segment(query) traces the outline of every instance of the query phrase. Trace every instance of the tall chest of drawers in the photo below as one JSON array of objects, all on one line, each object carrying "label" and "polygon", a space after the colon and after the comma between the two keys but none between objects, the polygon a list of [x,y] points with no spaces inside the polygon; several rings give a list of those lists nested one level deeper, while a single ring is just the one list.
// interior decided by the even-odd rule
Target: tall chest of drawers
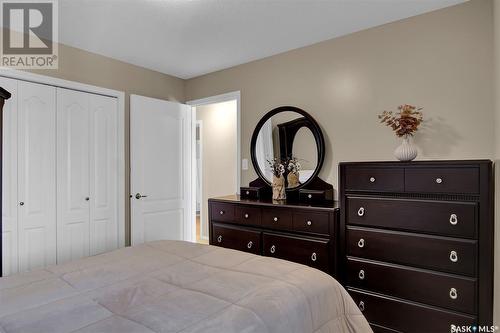
[{"label": "tall chest of drawers", "polygon": [[242,199],[238,196],[227,196],[225,197],[209,199],[209,241],[211,245],[224,247],[266,256],[274,257],[304,264],[318,269],[332,275],[336,273],[338,218],[338,209],[335,203],[319,204],[314,205],[279,202],[274,203],[270,200]]},{"label": "tall chest of drawers", "polygon": [[493,181],[491,160],[473,161],[424,161],[404,163],[398,162],[361,162],[340,164],[340,260],[341,280],[376,332],[450,332],[452,325],[492,325],[493,293],[493,243],[494,233],[493,210]]}]

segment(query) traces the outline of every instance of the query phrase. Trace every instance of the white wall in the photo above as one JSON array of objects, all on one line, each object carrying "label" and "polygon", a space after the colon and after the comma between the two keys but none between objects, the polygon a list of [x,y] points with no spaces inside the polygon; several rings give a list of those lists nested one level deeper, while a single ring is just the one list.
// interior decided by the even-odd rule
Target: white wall
[{"label": "white wall", "polygon": [[237,179],[237,103],[236,100],[225,102],[196,107],[197,120],[202,120],[202,130],[201,134],[202,148],[202,208],[201,235],[208,236],[208,198],[217,197],[236,193]]}]

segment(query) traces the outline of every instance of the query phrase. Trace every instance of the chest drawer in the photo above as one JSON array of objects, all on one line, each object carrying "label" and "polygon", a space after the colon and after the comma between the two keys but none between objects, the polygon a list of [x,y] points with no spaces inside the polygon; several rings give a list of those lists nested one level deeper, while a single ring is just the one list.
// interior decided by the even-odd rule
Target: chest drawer
[{"label": "chest drawer", "polygon": [[279,208],[262,208],[262,225],[273,229],[282,230],[292,230],[292,214],[291,210],[287,209]]},{"label": "chest drawer", "polygon": [[476,279],[461,277],[453,275],[439,273],[402,266],[379,263],[353,258],[348,258],[348,284],[349,286],[368,290],[414,301],[446,308],[457,311],[473,314],[478,310],[475,308],[476,300]]},{"label": "chest drawer", "polygon": [[475,325],[477,320],[475,316],[448,311],[413,303],[360,291],[349,289],[348,290],[355,302],[370,323],[390,328],[399,331],[410,333],[435,332],[450,332],[451,325],[464,326]]},{"label": "chest drawer", "polygon": [[395,229],[462,237],[469,238],[475,238],[476,234],[477,207],[477,203],[461,202],[428,201],[418,200],[386,199],[358,197],[347,197],[347,223],[364,226],[372,226]]},{"label": "chest drawer", "polygon": [[215,202],[211,203],[211,219],[216,221],[227,222],[235,222],[236,218],[235,213],[235,205],[227,203],[216,202],[214,203]]},{"label": "chest drawer", "polygon": [[261,209],[257,207],[243,206],[237,206],[236,209],[236,215],[237,219],[240,224],[257,226],[261,225]]},{"label": "chest drawer", "polygon": [[362,191],[390,191],[399,192],[404,191],[404,169],[373,168],[353,167],[347,167],[345,171],[345,190]]},{"label": "chest drawer", "polygon": [[469,168],[407,168],[405,171],[405,191],[410,192],[449,193],[466,193],[475,194],[479,193],[479,169],[471,167]]},{"label": "chest drawer", "polygon": [[212,226],[211,244],[214,245],[257,254],[260,254],[261,242],[261,234],[260,232],[244,228],[215,224],[215,222]]},{"label": "chest drawer", "polygon": [[304,264],[321,270],[329,273],[330,261],[328,247],[329,249],[329,240],[310,239],[266,233],[263,233],[263,255],[288,260]]},{"label": "chest drawer", "polygon": [[476,275],[477,242],[472,240],[462,240],[451,238],[432,236],[427,236],[397,232],[361,228],[347,227],[347,252],[349,256],[352,256],[413,266],[424,268],[434,269],[440,271],[467,275],[472,277]]},{"label": "chest drawer", "polygon": [[308,232],[329,235],[329,213],[299,212],[293,212],[293,229],[297,231]]}]

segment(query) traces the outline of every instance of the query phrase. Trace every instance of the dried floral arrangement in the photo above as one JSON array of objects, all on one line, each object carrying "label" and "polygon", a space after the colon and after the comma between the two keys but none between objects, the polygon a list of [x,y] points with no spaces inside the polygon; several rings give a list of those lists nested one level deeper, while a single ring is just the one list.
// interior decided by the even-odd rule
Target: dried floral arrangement
[{"label": "dried floral arrangement", "polygon": [[292,157],[287,160],[287,170],[291,173],[297,174],[301,169],[301,165],[298,158],[292,156]]},{"label": "dried floral arrangement", "polygon": [[380,122],[392,128],[392,129],[398,137],[413,136],[417,131],[419,127],[423,121],[423,113],[420,111],[424,108],[406,104],[398,106],[398,111],[395,112],[391,111],[383,111],[383,113],[378,116]]},{"label": "dried floral arrangement", "polygon": [[285,163],[279,158],[276,158],[275,156],[275,158],[267,160],[268,165],[270,168],[270,169],[274,176],[279,178],[280,177],[284,174],[286,169],[285,167]]}]

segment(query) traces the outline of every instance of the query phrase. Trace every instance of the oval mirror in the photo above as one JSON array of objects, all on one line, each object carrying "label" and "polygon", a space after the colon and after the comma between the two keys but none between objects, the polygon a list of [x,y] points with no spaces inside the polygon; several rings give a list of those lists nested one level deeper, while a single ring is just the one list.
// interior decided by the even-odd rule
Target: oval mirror
[{"label": "oval mirror", "polygon": [[286,186],[289,190],[301,188],[307,184],[319,174],[324,158],[324,140],[321,130],[316,122],[307,112],[295,107],[286,106],[272,110],[261,119],[254,131],[251,144],[251,156],[253,165],[260,178],[270,185],[273,179],[273,169],[271,165],[273,161],[279,161],[283,166],[282,170],[286,180]]}]

